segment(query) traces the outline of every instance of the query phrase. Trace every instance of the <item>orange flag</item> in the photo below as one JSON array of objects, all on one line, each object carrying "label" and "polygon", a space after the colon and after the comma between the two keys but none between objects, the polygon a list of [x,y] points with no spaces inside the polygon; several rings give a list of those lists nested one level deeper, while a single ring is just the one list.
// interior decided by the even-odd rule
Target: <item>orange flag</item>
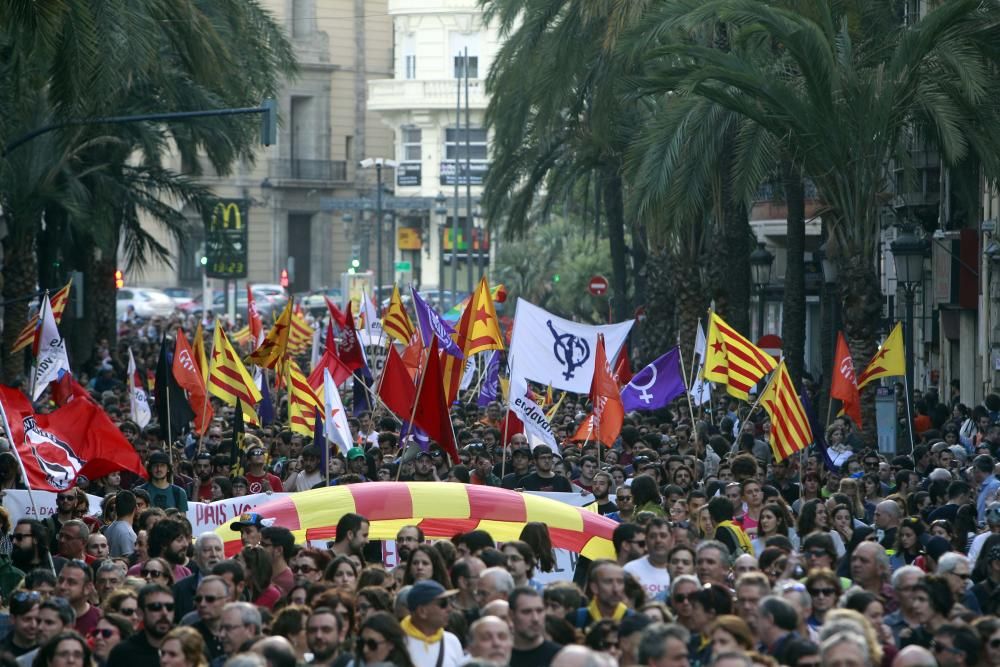
[{"label": "orange flag", "polygon": [[838,336],[831,381],[830,396],[841,401],[844,414],[852,418],[859,427],[861,426],[861,410],[859,394],[852,356],[845,338],[842,332],[838,332]]},{"label": "orange flag", "polygon": [[176,381],[188,394],[188,401],[195,415],[195,430],[200,434],[204,433],[211,423],[213,416],[213,410],[211,404],[207,399],[207,391],[202,374],[196,362],[194,353],[182,330],[178,328],[174,352],[172,372]]},{"label": "orange flag", "polygon": [[593,416],[594,438],[609,447],[613,444],[619,434],[623,424],[624,416],[624,410],[617,381],[614,377],[606,355],[603,334],[598,334],[597,347],[595,357],[595,368],[590,393],[590,397],[593,407]]}]

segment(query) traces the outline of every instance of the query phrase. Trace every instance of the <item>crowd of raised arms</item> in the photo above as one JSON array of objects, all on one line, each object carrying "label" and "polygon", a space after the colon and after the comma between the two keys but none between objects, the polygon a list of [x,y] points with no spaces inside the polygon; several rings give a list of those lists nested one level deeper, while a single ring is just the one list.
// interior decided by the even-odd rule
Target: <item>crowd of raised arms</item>
[{"label": "crowd of raised arms", "polygon": [[[562,447],[530,446],[523,435],[505,436],[501,406],[457,403],[452,413],[462,463],[454,465],[434,444],[414,457],[401,457],[398,422],[381,411],[357,414],[350,422],[354,448],[330,454],[330,484],[343,485],[395,480],[490,485],[513,490],[593,494],[593,509],[619,523],[612,536],[616,560],[593,560],[554,552],[548,526],[527,522],[517,541],[498,542],[483,529],[429,542],[417,525],[400,525],[388,567],[381,542],[369,541],[369,519],[351,512],[340,518],[334,542],[300,544],[289,529],[251,511],[228,526],[242,546],[229,558],[217,532],[194,537],[187,502],[212,502],[256,493],[301,492],[327,484],[320,470],[320,447],[285,427],[283,407],[272,425],[246,427],[242,475],[231,474],[232,408],[216,403],[216,419],[198,447],[193,437],[180,438],[169,452],[156,422],[141,430],[129,418],[123,373],[130,345],[140,366],[154,367],[164,322],[124,327],[118,345],[96,349],[91,375],[79,378],[143,458],[150,479],[119,472],[59,493],[55,513],[41,521],[0,512],[0,588],[6,613],[0,616],[0,667],[206,667],[292,667],[296,665],[497,666],[859,666],[1000,665],[1000,509],[997,463],[1000,446],[1000,395],[969,409],[954,383],[947,393],[917,392],[914,447],[903,436],[898,455],[881,454],[846,417],[831,419],[825,452],[815,447],[777,463],[770,452],[770,423],[724,397],[693,419],[684,400],[670,410],[630,414],[613,448],[569,442],[588,406],[565,398],[551,422]],[[0,453],[0,488],[24,489],[15,457]],[[91,513],[88,495],[102,497],[100,513]]]}]

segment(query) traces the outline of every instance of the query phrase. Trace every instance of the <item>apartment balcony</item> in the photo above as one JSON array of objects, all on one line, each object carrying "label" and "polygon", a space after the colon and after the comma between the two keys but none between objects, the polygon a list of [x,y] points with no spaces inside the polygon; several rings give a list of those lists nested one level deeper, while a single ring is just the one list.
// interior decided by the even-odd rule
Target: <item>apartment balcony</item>
[{"label": "apartment balcony", "polygon": [[[463,87],[462,94],[462,106],[465,106],[464,81],[453,79],[418,80],[381,79],[368,81],[368,109],[374,111],[385,111],[423,109],[454,109],[456,105],[457,91],[456,87],[460,82]],[[485,85],[480,79],[469,79],[469,108],[474,109],[485,109],[488,101],[485,92]]]},{"label": "apartment balcony", "polygon": [[339,185],[348,183],[347,168],[347,162],[342,160],[286,159],[271,159],[268,165],[268,176],[274,187],[317,187],[317,185]]}]

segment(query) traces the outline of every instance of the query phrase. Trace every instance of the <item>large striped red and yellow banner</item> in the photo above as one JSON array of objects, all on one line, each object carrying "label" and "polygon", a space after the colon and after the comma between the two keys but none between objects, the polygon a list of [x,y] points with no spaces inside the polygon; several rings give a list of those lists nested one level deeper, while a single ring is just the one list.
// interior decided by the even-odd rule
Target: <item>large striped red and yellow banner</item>
[{"label": "large striped red and yellow banner", "polygon": [[[456,534],[478,529],[487,531],[498,542],[516,540],[527,522],[541,522],[547,525],[554,547],[570,550],[592,559],[616,558],[611,536],[618,523],[589,510],[540,496],[493,487],[442,482],[373,482],[323,488],[292,494],[263,504],[253,509],[266,520],[292,530],[297,543],[335,538],[337,522],[347,513],[358,513],[370,522],[369,538],[373,540],[394,539],[399,529],[407,525],[418,525],[430,540],[449,539]],[[225,524],[216,530],[224,542],[227,555],[236,554],[241,548],[240,535]]]}]

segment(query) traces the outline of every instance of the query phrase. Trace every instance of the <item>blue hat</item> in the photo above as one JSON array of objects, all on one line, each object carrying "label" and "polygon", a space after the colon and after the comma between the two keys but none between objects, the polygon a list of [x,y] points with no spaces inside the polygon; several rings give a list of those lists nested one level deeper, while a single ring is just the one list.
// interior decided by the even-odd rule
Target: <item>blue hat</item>
[{"label": "blue hat", "polygon": [[239,532],[242,527],[256,526],[259,530],[264,524],[264,520],[261,514],[255,513],[243,513],[237,520],[230,524],[230,530]]},{"label": "blue hat", "polygon": [[408,609],[412,612],[421,606],[425,605],[441,598],[449,597],[458,593],[458,590],[447,590],[438,582],[431,580],[422,580],[412,585],[407,595],[406,601]]}]

